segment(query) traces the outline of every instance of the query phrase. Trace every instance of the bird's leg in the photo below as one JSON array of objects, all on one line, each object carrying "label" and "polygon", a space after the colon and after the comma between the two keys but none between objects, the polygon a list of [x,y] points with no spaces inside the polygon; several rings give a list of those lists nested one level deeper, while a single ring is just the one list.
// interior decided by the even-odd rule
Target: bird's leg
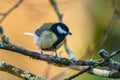
[{"label": "bird's leg", "polygon": [[40,54],[44,54],[43,53],[42,49]]},{"label": "bird's leg", "polygon": [[55,51],[55,57],[58,57],[57,51]]}]

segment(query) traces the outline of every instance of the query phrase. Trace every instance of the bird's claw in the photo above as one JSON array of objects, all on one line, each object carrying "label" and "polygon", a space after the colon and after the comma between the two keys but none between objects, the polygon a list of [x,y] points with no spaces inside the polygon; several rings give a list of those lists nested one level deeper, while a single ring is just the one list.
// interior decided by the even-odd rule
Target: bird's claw
[{"label": "bird's claw", "polygon": [[42,50],[39,54],[40,59],[42,59],[43,55],[43,54]]}]

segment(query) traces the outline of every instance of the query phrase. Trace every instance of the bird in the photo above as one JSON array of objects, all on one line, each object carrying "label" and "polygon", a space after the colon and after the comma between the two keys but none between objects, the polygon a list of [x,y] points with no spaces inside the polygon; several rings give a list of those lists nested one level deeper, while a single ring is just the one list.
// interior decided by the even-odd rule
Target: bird
[{"label": "bird", "polygon": [[[56,52],[58,48],[59,49],[65,42],[67,34],[68,35],[72,35],[72,34],[69,30],[69,29],[66,24],[65,24],[61,22],[52,23],[54,22],[47,22],[49,23],[45,23],[34,31],[33,34],[34,38],[34,42],[39,48],[40,49],[42,50],[40,51],[52,51],[56,53],[56,54],[57,56],[57,52]],[[27,34],[29,33],[24,33]]]}]

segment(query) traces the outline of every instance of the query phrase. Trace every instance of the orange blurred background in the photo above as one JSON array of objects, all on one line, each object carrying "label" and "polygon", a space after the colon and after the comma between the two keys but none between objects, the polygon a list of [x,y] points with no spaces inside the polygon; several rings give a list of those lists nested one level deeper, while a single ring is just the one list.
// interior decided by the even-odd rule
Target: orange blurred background
[{"label": "orange blurred background", "polygon": [[[9,36],[10,40],[10,42],[17,44],[31,50],[40,51],[37,46],[33,43],[33,37],[23,35],[24,32],[32,32],[37,28],[44,23],[49,22],[57,22],[58,20],[57,16],[54,10],[49,1],[50,0],[24,0],[20,6],[10,13],[7,17],[1,24],[3,26],[5,33]],[[86,8],[86,6],[91,2],[88,0],[57,0],[58,5],[60,9],[60,12],[64,14],[63,18],[63,22],[68,25],[70,30],[73,34],[72,36],[67,36],[67,42],[71,50],[73,50],[78,59],[84,57],[86,51],[88,47],[91,43],[94,35],[94,25],[92,21],[88,11]],[[44,77],[45,77],[46,73],[46,71],[45,71],[48,65],[50,65],[45,62],[33,59],[29,58],[31,57],[24,56],[20,54],[16,54],[16,53],[4,50],[0,50],[0,61],[4,61],[9,64],[13,65],[22,69],[30,72],[39,76]],[[6,12],[8,10],[18,1],[16,0],[1,0],[0,3],[0,13]],[[53,78],[54,76],[58,74],[62,71],[66,69],[62,67],[57,67],[53,65],[51,65],[48,78],[49,79]],[[20,78],[18,78],[12,75],[2,72],[0,72],[0,80],[20,80]],[[65,51],[63,46],[57,52],[62,51],[62,56],[68,58],[68,56]],[[69,69],[69,73],[66,74],[68,75],[63,77],[66,77],[73,74],[70,73],[74,73]],[[0,18],[2,17],[1,15]]]}]

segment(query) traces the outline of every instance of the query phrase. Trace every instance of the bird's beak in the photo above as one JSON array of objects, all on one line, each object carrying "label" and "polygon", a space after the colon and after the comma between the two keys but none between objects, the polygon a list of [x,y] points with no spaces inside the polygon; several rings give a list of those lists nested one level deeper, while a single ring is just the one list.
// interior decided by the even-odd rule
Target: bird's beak
[{"label": "bird's beak", "polygon": [[67,35],[72,35],[72,33],[71,32],[67,32]]}]

